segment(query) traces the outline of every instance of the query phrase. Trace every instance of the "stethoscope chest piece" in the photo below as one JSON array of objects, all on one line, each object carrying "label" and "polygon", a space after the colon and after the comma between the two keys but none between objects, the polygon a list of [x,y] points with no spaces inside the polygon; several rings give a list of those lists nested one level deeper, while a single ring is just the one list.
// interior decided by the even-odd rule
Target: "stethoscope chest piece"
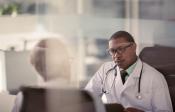
[{"label": "stethoscope chest piece", "polygon": [[139,92],[136,96],[137,99],[140,100],[142,99],[142,96]]}]

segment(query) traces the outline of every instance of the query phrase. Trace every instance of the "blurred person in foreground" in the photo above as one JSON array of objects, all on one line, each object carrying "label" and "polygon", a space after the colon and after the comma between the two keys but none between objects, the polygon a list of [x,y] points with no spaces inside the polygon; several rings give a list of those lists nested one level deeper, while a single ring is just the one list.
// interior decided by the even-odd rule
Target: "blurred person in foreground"
[{"label": "blurred person in foreground", "polygon": [[[53,38],[47,38],[49,39],[44,39],[39,41],[31,52],[31,56],[30,59],[31,63],[43,80],[39,85],[35,85],[39,87],[50,88],[68,88],[73,87],[73,86],[70,80],[71,76],[70,73],[70,69],[69,56],[68,51],[66,47],[59,39]],[[20,111],[22,104],[23,96],[21,92],[20,91],[17,95],[15,102],[15,104],[12,110],[12,112],[20,112]]]},{"label": "blurred person in foreground", "polygon": [[118,31],[111,36],[108,42],[108,52],[111,56],[113,60],[113,61],[108,62],[104,63],[90,80],[85,88],[87,90],[94,93],[99,96],[105,95],[107,100],[107,103],[116,103],[120,104],[124,107],[124,111],[127,112],[173,112],[172,105],[168,88],[167,83],[163,75],[155,69],[149,65],[140,60],[140,59],[136,54],[136,48],[137,46],[134,39],[131,34],[125,31]]}]

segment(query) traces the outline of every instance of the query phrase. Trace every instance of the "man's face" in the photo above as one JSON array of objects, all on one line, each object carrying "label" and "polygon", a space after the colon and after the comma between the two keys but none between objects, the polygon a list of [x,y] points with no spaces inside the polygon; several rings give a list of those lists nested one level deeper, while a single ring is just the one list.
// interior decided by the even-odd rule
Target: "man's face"
[{"label": "man's face", "polygon": [[123,69],[126,69],[135,62],[137,58],[136,53],[136,44],[131,42],[129,42],[124,38],[120,37],[122,38],[114,39],[110,40],[109,43],[109,47],[108,51],[112,57],[113,61],[116,63],[117,63],[118,66]]}]

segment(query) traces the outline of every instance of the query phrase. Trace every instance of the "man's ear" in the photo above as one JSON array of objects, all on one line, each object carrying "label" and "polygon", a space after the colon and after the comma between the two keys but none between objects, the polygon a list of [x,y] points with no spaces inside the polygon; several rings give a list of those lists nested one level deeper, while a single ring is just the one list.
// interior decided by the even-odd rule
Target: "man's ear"
[{"label": "man's ear", "polygon": [[136,43],[133,43],[132,47],[136,49],[137,46]]},{"label": "man's ear", "polygon": [[133,42],[132,49],[136,51],[137,46],[135,42],[134,44]]}]

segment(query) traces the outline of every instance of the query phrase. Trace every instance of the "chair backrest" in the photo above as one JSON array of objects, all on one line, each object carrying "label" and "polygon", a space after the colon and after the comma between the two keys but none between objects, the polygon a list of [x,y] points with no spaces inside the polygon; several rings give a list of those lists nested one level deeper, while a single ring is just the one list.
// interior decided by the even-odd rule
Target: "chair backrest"
[{"label": "chair backrest", "polygon": [[141,59],[143,61],[147,63],[155,68],[159,71],[164,75],[168,85],[171,98],[173,106],[173,110],[175,110],[175,47],[156,46],[154,47],[146,47],[141,51],[139,56]]},{"label": "chair backrest", "polygon": [[[77,90],[69,89],[65,90],[61,89],[52,89],[36,88],[32,88],[26,87],[22,89],[23,97],[24,98],[23,101],[21,112],[98,112],[100,111],[105,112],[105,111],[104,107],[101,108],[101,110],[96,107],[97,105],[99,106],[100,104],[97,104],[96,102],[94,98],[89,92],[82,90]],[[102,103],[101,103],[101,107],[102,106],[104,106]]]}]

